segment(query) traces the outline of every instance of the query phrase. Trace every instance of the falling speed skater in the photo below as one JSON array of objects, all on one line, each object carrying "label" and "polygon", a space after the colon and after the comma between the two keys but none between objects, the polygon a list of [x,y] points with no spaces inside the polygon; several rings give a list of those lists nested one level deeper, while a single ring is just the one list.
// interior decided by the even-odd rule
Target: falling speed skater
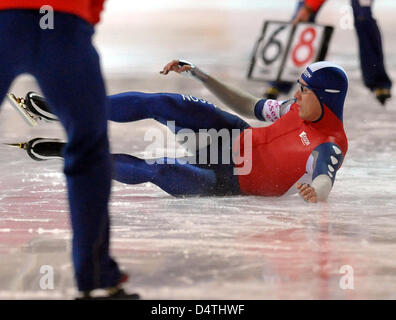
[{"label": "falling speed skater", "polygon": [[[297,193],[307,202],[326,201],[332,189],[337,173],[343,162],[348,148],[347,138],[343,126],[343,109],[348,86],[347,76],[342,67],[327,61],[316,62],[308,66],[297,80],[298,88],[292,99],[282,101],[260,98],[227,85],[206,73],[191,63],[183,60],[173,60],[164,67],[161,73],[166,75],[171,71],[190,75],[201,83],[235,113],[228,113],[205,100],[182,94],[129,92],[108,96],[110,120],[117,122],[132,122],[144,119],[153,119],[169,127],[176,135],[185,130],[198,134],[204,129],[224,133],[212,149],[213,139],[205,148],[198,148],[193,158],[174,159],[165,157],[154,159],[143,159],[127,154],[113,154],[113,179],[128,184],[151,182],[173,196],[230,196],[234,195],[279,196]],[[62,158],[63,142],[52,139],[37,138],[19,145],[35,160]],[[29,92],[24,99],[18,98],[21,107],[35,120],[55,121],[45,99],[36,93]],[[261,127],[253,127],[241,117],[261,120],[271,125]]]}]

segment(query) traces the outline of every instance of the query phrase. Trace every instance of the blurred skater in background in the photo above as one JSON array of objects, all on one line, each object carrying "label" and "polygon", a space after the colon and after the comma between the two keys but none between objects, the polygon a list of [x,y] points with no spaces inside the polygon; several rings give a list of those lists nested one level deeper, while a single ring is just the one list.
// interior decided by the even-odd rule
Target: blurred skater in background
[{"label": "blurred skater in background", "polygon": [[[392,82],[387,73],[385,67],[381,36],[380,31],[376,22],[372,15],[372,9],[373,0],[351,0],[351,4],[353,9],[354,23],[358,38],[359,48],[360,62],[362,73],[363,81],[366,87],[375,94],[377,100],[384,106],[387,100],[391,97],[391,92]],[[292,19],[294,25],[300,22],[315,22],[316,16],[321,7],[326,0],[300,0]],[[288,94],[294,83],[284,82],[271,82],[269,87],[265,93],[265,97],[271,99],[276,99],[281,94]]]}]

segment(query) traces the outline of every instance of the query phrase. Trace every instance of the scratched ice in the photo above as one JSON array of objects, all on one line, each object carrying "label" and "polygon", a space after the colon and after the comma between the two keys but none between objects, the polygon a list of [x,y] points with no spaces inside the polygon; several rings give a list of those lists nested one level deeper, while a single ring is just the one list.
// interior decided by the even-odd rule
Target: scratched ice
[{"label": "scratched ice", "polygon": [[[355,299],[395,299],[396,273],[396,141],[396,106],[393,99],[385,108],[380,107],[362,85],[354,29],[339,29],[340,8],[345,2],[334,0],[326,5],[326,14],[320,13],[319,22],[338,26],[327,58],[345,66],[350,78],[350,87],[345,113],[345,125],[349,141],[349,151],[327,204],[309,206],[297,197],[280,198],[238,197],[175,199],[151,184],[132,186],[114,183],[110,206],[112,222],[112,253],[131,276],[127,288],[139,291],[145,299]],[[205,98],[221,106],[219,102],[196,82],[174,75],[164,78],[157,73],[170,59],[182,57],[192,61],[222,79],[260,95],[264,89],[261,84],[249,82],[245,79],[250,53],[264,19],[287,20],[293,9],[289,1],[279,1],[272,7],[264,1],[204,1],[173,1],[162,1],[162,7],[152,7],[153,1],[139,2],[139,7],[119,9],[115,1],[109,1],[106,13],[95,40],[101,53],[109,93],[136,90],[151,92],[164,91],[186,93]],[[0,299],[71,299],[75,293],[70,255],[70,232],[64,180],[61,161],[33,162],[23,151],[0,145]],[[7,103],[3,103],[0,118],[0,143],[18,142],[37,137],[65,137],[62,130],[57,124],[45,124],[37,128],[29,128]],[[145,130],[153,125],[162,128],[149,120],[131,124],[110,124],[110,135],[113,151],[143,155],[146,144],[143,140]],[[391,77],[396,80],[396,23],[394,19],[395,6],[388,1],[377,3],[375,9],[384,39],[386,62]],[[43,264],[54,268],[54,290],[40,289],[40,268]],[[19,95],[37,87],[30,77],[23,76],[14,83],[12,91]],[[339,270],[353,270],[353,290],[342,289],[343,275]]]}]

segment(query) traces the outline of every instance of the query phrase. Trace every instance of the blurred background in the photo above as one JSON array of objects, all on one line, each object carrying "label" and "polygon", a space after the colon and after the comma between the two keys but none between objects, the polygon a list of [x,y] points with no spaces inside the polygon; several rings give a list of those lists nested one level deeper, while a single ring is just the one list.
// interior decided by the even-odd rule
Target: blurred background
[{"label": "blurred background", "polygon": [[[266,0],[185,0],[131,1],[113,0],[107,2],[102,22],[97,29],[96,42],[102,55],[103,64],[106,73],[154,73],[170,59],[181,57],[192,60],[200,66],[222,72],[226,69],[232,76],[239,77],[245,75],[254,43],[258,39],[264,20],[275,20],[288,21],[294,11],[297,1],[289,0],[270,1]],[[352,10],[349,0],[327,0],[317,17],[317,23],[335,26],[335,31],[327,58],[343,64],[351,72],[359,69],[357,41],[353,24]],[[395,64],[394,57],[396,46],[393,15],[396,10],[396,2],[389,0],[378,0],[374,2],[373,11],[382,32],[387,66],[392,70]]]}]

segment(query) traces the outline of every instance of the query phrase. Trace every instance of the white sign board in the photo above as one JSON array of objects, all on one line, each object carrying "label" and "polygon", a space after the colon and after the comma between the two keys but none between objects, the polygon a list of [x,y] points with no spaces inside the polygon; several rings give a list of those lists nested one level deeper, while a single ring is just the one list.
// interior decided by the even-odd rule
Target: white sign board
[{"label": "white sign board", "polygon": [[261,35],[255,46],[252,57],[248,75],[249,79],[261,81],[281,81],[294,82],[303,71],[306,66],[315,61],[323,60],[327,52],[327,47],[332,35],[333,27],[314,24],[312,23],[300,23],[294,27],[290,22],[266,21]]}]

